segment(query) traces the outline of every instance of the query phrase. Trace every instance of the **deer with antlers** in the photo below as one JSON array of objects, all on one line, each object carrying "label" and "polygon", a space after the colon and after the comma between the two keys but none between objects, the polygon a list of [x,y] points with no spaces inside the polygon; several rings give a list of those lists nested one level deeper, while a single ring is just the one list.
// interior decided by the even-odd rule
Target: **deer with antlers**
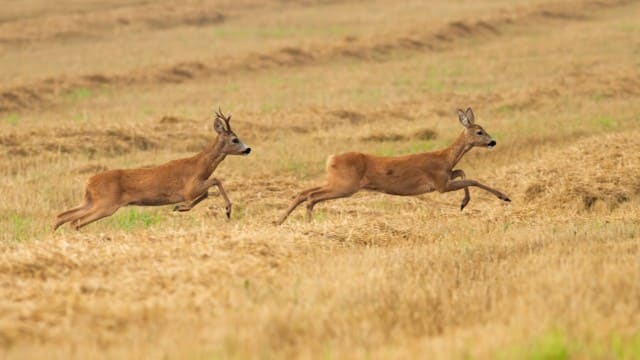
[{"label": "deer with antlers", "polygon": [[104,171],[93,176],[89,179],[86,186],[84,204],[58,214],[53,231],[68,221],[76,230],[88,224],[113,214],[121,207],[129,205],[152,206],[182,203],[188,203],[175,206],[174,211],[188,211],[200,202],[208,197],[208,189],[213,186],[217,187],[226,204],[226,217],[230,218],[232,205],[219,179],[209,177],[227,155],[248,155],[252,149],[244,144],[231,129],[230,124],[231,116],[225,116],[219,108],[212,126],[218,137],[202,151],[192,157],[174,160],[158,166],[133,169],[121,169]]},{"label": "deer with antlers", "polygon": [[463,170],[454,168],[466,152],[477,146],[491,148],[497,143],[481,126],[474,123],[475,118],[472,109],[469,108],[465,111],[458,109],[459,122],[466,128],[453,144],[444,150],[394,157],[382,157],[356,152],[351,152],[329,157],[326,168],[327,176],[325,185],[308,189],[299,193],[281,218],[275,224],[282,224],[295,208],[303,202],[307,201],[307,221],[311,220],[313,207],[318,203],[333,199],[348,197],[363,189],[394,195],[411,196],[437,191],[441,193],[464,189],[465,194],[460,206],[462,211],[470,200],[469,187],[477,187],[489,192],[506,202],[511,201],[506,195],[475,180],[467,179]]}]

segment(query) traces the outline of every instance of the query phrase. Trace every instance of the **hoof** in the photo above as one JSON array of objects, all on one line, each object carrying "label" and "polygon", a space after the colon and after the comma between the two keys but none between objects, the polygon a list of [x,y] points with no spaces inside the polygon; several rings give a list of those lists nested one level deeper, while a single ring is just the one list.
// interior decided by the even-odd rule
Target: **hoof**
[{"label": "hoof", "polygon": [[470,198],[465,197],[462,201],[460,207],[460,211],[462,211],[468,204],[470,200]]}]

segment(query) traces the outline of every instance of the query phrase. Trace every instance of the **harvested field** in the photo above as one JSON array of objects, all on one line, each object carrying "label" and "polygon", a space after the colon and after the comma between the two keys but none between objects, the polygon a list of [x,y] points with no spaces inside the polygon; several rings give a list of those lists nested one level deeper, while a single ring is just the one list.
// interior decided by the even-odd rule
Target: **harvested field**
[{"label": "harvested field", "polygon": [[[253,1],[154,1],[112,0],[93,2],[31,0],[4,4],[0,19],[0,189],[4,196],[0,208],[0,358],[315,358],[640,359],[640,35],[640,2],[622,0],[518,1]],[[510,195],[511,204],[473,187],[469,205],[460,212],[461,192],[402,197],[367,192],[317,205],[310,224],[301,205],[281,227],[273,225],[299,190],[321,184],[328,155],[354,150],[388,156],[436,150],[450,145],[462,130],[455,109],[470,107],[498,144],[495,149],[472,149],[458,165],[470,177]],[[56,214],[81,202],[87,178],[102,170],[148,166],[195,154],[214,138],[211,115],[219,107],[233,114],[233,129],[253,150],[249,157],[228,157],[216,171],[235,207],[230,221],[225,218],[223,202],[216,189],[190,212],[172,212],[172,206],[121,208],[115,215],[76,231],[67,226],[51,232]]]}]

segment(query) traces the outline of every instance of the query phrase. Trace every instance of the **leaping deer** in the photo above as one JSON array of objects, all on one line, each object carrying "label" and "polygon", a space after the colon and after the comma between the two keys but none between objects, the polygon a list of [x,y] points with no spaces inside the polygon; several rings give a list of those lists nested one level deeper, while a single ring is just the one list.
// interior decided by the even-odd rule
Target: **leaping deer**
[{"label": "leaping deer", "polygon": [[171,161],[155,167],[109,170],[96,174],[89,179],[86,186],[84,204],[58,214],[54,227],[54,231],[63,224],[69,222],[76,230],[88,224],[113,214],[121,207],[129,205],[155,206],[188,202],[174,207],[174,211],[188,211],[200,202],[208,197],[208,189],[213,186],[217,187],[226,204],[226,216],[230,218],[232,205],[219,179],[209,178],[214,171],[227,155],[248,155],[252,150],[240,140],[230,127],[231,116],[225,116],[219,108],[212,126],[219,136],[202,151],[191,157]]},{"label": "leaping deer", "polygon": [[363,189],[394,195],[409,196],[437,191],[441,193],[464,189],[465,195],[460,206],[461,211],[468,204],[470,197],[468,188],[472,186],[478,187],[493,194],[503,201],[511,201],[506,195],[475,180],[468,180],[463,170],[453,169],[465,153],[475,146],[493,148],[497,142],[480,126],[474,123],[475,118],[472,109],[468,107],[467,111],[458,110],[459,121],[466,128],[450,147],[437,151],[394,157],[383,157],[357,152],[350,152],[329,157],[326,165],[327,177],[325,185],[308,189],[299,193],[285,213],[275,224],[281,225],[294,209],[303,202],[307,201],[307,221],[311,220],[313,208],[317,203],[333,199],[348,197]]}]

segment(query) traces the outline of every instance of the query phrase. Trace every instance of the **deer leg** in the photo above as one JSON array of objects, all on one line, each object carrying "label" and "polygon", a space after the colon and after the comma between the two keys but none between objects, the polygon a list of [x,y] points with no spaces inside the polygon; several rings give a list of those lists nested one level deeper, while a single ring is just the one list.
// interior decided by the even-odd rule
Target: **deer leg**
[{"label": "deer leg", "polygon": [[197,204],[203,200],[208,197],[208,189],[213,186],[217,186],[220,194],[223,198],[226,205],[225,209],[227,218],[230,218],[231,212],[231,203],[223,187],[221,182],[216,178],[210,178],[195,186],[194,188],[190,189],[187,193],[195,196],[189,204],[174,207],[174,211],[187,211]]},{"label": "deer leg", "polygon": [[457,181],[453,181],[448,183],[444,192],[454,191],[471,186],[479,187],[480,188],[493,194],[503,201],[509,202],[511,201],[508,196],[494,189],[482,184],[477,181],[473,180],[459,180]]},{"label": "deer leg", "polygon": [[72,220],[77,217],[78,213],[86,210],[90,208],[90,204],[88,201],[87,203],[72,209],[63,212],[57,215],[57,220],[53,228],[53,232],[63,224]]},{"label": "deer leg", "polygon": [[357,190],[352,191],[338,190],[325,187],[320,190],[313,192],[308,195],[307,212],[307,221],[311,222],[312,216],[312,212],[313,208],[317,203],[333,199],[348,197],[354,194]]},{"label": "deer leg", "polygon": [[193,200],[188,204],[178,205],[174,207],[173,211],[177,211],[184,212],[191,210],[194,206],[208,197],[208,192],[206,191],[194,200]]},{"label": "deer leg", "polygon": [[321,189],[321,187],[315,187],[303,191],[299,193],[286,211],[284,215],[277,221],[276,220],[275,225],[281,225],[295,208],[303,202],[307,200],[308,200],[308,194]]},{"label": "deer leg", "polygon": [[103,207],[99,207],[93,206],[86,215],[84,214],[73,221],[72,224],[76,230],[98,220],[111,215],[116,212],[119,208],[119,206]]},{"label": "deer leg", "polygon": [[58,214],[56,217],[57,218],[67,217],[67,216],[71,215],[71,214],[79,211],[85,209],[91,205],[87,202],[86,203],[71,209]]},{"label": "deer leg", "polygon": [[220,194],[223,198],[225,202],[226,206],[225,207],[225,212],[228,219],[230,219],[232,207],[232,205],[223,187],[221,182],[216,178],[211,178],[213,179],[208,179],[207,181],[210,185],[207,187],[216,186],[217,186],[218,189]]},{"label": "deer leg", "polygon": [[[466,175],[463,170],[458,169],[451,172],[450,180],[453,180],[459,177],[463,180],[467,179],[466,178]],[[468,187],[464,188],[465,195],[461,203],[460,208],[461,212],[463,210],[470,200],[470,193]]]}]

